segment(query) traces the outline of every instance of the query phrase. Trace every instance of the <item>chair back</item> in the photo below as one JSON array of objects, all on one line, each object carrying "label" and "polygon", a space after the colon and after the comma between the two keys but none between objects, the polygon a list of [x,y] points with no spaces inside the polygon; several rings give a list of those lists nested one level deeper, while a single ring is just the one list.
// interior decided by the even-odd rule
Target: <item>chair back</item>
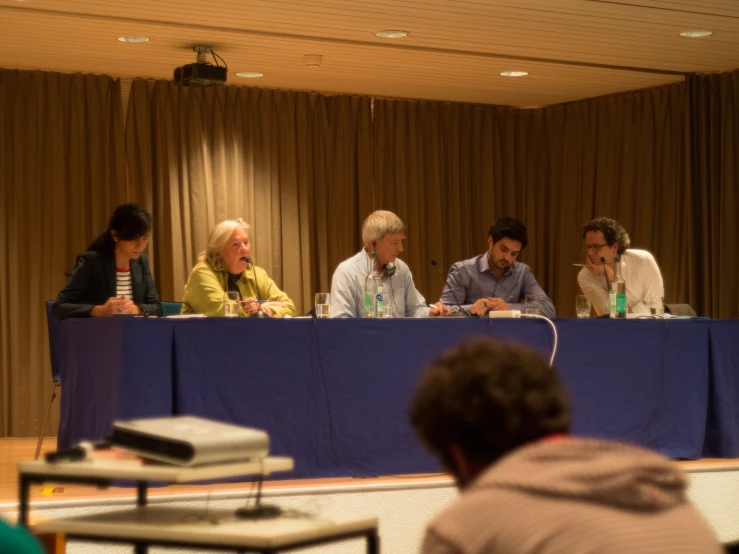
[{"label": "chair back", "polygon": [[47,321],[49,336],[49,347],[52,377],[53,381],[60,381],[60,357],[58,344],[61,321],[52,314],[52,308],[55,301],[47,299],[46,304]]},{"label": "chair back", "polygon": [[164,317],[174,315],[179,315],[181,312],[182,302],[177,302],[163,301],[161,302],[162,310],[162,316]]}]

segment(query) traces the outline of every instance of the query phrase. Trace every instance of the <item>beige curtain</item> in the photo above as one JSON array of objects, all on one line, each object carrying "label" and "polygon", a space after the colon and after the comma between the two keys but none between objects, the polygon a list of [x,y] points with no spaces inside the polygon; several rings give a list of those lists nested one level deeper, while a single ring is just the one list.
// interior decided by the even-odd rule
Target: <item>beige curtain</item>
[{"label": "beige curtain", "polygon": [[187,277],[200,251],[204,250],[211,227],[223,219],[242,217],[252,226],[253,257],[304,312],[312,307],[314,292],[329,289],[334,266],[359,247],[359,218],[370,208],[372,188],[372,135],[370,98],[352,96],[327,96],[311,93],[219,86],[204,88],[177,87],[170,82],[136,80],[132,83],[126,130],[126,147],[132,196],[150,208],[155,218],[152,254],[157,282],[163,299],[180,300]]},{"label": "beige curtain", "polygon": [[[38,433],[44,409],[51,393],[51,382],[45,300],[54,299],[66,280],[65,273],[73,267],[76,257],[106,225],[113,208],[125,200],[125,169],[120,85],[117,80],[104,76],[9,70],[0,69],[0,225],[0,399],[0,436],[32,436]],[[47,433],[53,435],[58,424],[58,402]]]},{"label": "beige curtain", "polygon": [[691,241],[683,263],[688,267],[691,302],[709,316],[724,318],[739,318],[739,260],[737,256],[737,238],[739,231],[736,215],[739,204],[739,72],[717,75],[696,75],[687,77],[690,96],[692,186],[695,202],[693,211],[694,219],[690,235]]},{"label": "beige curtain", "polygon": [[375,102],[375,169],[378,206],[398,212],[408,227],[405,259],[409,262],[419,289],[432,301],[438,300],[444,281],[429,264],[433,258],[446,270],[452,263],[485,252],[488,229],[498,216],[519,217],[529,228],[529,244],[522,257],[557,306],[558,316],[574,316],[574,298],[578,292],[575,263],[582,263],[580,225],[595,216],[610,216],[624,223],[635,246],[654,251],[664,275],[667,301],[688,302],[687,270],[683,254],[689,242],[690,193],[687,179],[686,90],[684,83],[665,87],[534,110],[521,110],[488,106],[419,101],[379,100]]},{"label": "beige curtain", "polygon": [[[433,258],[446,270],[451,263],[485,251],[488,227],[502,214],[521,218],[529,227],[530,243],[523,256],[564,317],[574,315],[581,223],[602,214],[623,222],[636,246],[653,251],[663,271],[667,302],[690,302],[699,313],[716,317],[739,317],[739,268],[735,257],[739,143],[739,73],[689,77],[686,83],[533,110],[421,101],[376,100],[373,121],[369,98],[233,87],[179,88],[168,82],[135,80],[131,89],[124,144],[120,82],[109,77],[0,70],[0,338],[0,436],[34,436],[50,391],[48,340],[43,300],[55,298],[77,256],[104,227],[113,207],[126,200],[142,202],[156,217],[150,252],[161,297],[178,301],[189,272],[213,225],[224,218],[243,217],[252,224],[253,256],[305,312],[312,306],[314,292],[328,290],[335,266],[360,248],[359,228],[364,217],[378,207],[396,211],[408,225],[405,259],[411,266],[419,288],[431,302],[439,297],[443,280],[429,264]],[[54,417],[47,432],[54,433],[57,422]]]}]

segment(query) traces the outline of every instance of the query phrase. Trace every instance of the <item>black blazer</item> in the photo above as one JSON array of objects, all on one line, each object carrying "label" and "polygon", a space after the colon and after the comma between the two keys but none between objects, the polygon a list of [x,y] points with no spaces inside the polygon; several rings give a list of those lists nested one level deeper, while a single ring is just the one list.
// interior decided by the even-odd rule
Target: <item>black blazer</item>
[{"label": "black blazer", "polygon": [[[61,320],[71,317],[89,317],[94,306],[104,304],[109,298],[117,296],[117,280],[115,258],[96,251],[87,251],[79,256],[76,266],[64,289],[60,292],[52,309],[54,316]],[[138,259],[132,259],[130,263],[133,298],[134,303],[142,308],[145,315],[161,316],[162,310],[160,300],[150,270],[147,256],[143,252]]]}]

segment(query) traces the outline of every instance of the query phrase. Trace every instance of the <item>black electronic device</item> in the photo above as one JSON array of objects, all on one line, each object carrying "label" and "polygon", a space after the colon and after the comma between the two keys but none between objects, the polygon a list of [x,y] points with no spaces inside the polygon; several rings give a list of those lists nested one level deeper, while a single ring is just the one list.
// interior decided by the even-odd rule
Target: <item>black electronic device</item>
[{"label": "black electronic device", "polygon": [[193,49],[197,54],[197,61],[194,63],[186,64],[180,67],[175,68],[174,73],[174,80],[177,85],[186,86],[207,86],[215,84],[223,84],[227,82],[227,67],[224,63],[223,67],[216,61],[216,66],[207,61],[207,55],[210,53],[215,61],[217,55],[207,46],[194,46]]}]

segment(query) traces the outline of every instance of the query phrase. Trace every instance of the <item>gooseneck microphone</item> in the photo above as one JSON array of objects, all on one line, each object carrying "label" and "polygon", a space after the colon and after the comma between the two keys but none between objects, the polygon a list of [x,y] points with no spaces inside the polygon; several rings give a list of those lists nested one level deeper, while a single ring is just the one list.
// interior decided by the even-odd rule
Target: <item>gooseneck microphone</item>
[{"label": "gooseneck microphone", "polygon": [[254,275],[255,284],[257,299],[259,305],[257,311],[248,317],[267,318],[270,317],[262,311],[261,306],[261,300],[259,292],[258,284],[257,280],[256,267],[252,262],[251,258],[247,257],[246,260],[252,267]]},{"label": "gooseneck microphone", "polygon": [[[458,315],[455,317],[469,317],[470,315],[469,313],[463,310],[454,293],[450,287],[450,292],[454,300],[456,305],[459,309]],[[443,272],[440,269],[436,260],[431,260],[431,265],[436,268],[441,276],[445,284],[446,282]]]},{"label": "gooseneck microphone", "polygon": [[609,288],[609,284],[610,285],[607,274],[607,270],[605,260],[605,258],[601,256],[600,260],[603,266],[604,270],[604,275],[606,282],[606,289],[608,292]]},{"label": "gooseneck microphone", "polygon": [[[601,257],[600,260],[603,266],[604,270],[604,275],[606,282],[606,290],[609,295],[610,295],[610,284],[608,278],[606,265],[604,257]],[[610,312],[606,313],[598,316],[598,318],[609,318],[610,316]]]}]

